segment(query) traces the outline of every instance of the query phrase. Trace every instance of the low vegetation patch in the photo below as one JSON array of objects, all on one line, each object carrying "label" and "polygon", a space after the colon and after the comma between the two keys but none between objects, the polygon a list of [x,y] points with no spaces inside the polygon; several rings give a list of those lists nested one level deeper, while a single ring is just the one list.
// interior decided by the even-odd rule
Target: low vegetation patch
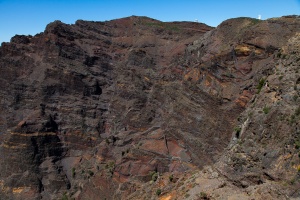
[{"label": "low vegetation patch", "polygon": [[261,78],[257,86],[258,91],[256,92],[259,93],[260,93],[261,90],[264,85],[266,80],[263,78]]},{"label": "low vegetation patch", "polygon": [[159,187],[156,191],[156,195],[159,196],[161,193],[162,192],[160,188]]},{"label": "low vegetation patch", "polygon": [[270,110],[270,107],[265,106],[263,109],[264,114],[268,114]]},{"label": "low vegetation patch", "polygon": [[174,179],[173,174],[169,176],[169,180],[171,183]]},{"label": "low vegetation patch", "polygon": [[298,106],[298,107],[295,111],[295,115],[298,116],[300,116],[300,106]]},{"label": "low vegetation patch", "polygon": [[210,199],[207,194],[207,193],[204,192],[200,192],[199,197],[200,199],[205,200],[209,200]]},{"label": "low vegetation patch", "polygon": [[150,177],[151,175],[151,179],[154,183],[158,178],[158,174],[159,176],[158,172],[152,171],[150,172],[149,173]]},{"label": "low vegetation patch", "polygon": [[296,141],[295,142],[295,147],[296,149],[300,149],[300,141],[298,140]]},{"label": "low vegetation patch", "polygon": [[72,176],[74,179],[76,175],[76,171],[75,168],[72,168]]}]

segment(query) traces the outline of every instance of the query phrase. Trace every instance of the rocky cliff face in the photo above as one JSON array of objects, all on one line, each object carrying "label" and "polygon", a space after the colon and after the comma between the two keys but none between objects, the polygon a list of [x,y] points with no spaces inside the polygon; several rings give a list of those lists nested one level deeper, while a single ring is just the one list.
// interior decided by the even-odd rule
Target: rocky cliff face
[{"label": "rocky cliff face", "polygon": [[248,199],[282,199],[299,197],[299,150],[300,146],[299,133],[300,108],[299,103],[299,60],[300,21],[297,15],[262,21],[248,18],[229,19],[214,29],[202,23],[182,22],[166,23],[144,17],[131,17],[105,22],[91,22],[79,20],[72,26],[58,21],[49,24],[43,33],[33,36],[14,36],[9,43],[2,43],[0,51],[1,114],[0,121],[1,143],[0,178],[1,196],[6,199],[174,199],[222,199],[227,198]]}]

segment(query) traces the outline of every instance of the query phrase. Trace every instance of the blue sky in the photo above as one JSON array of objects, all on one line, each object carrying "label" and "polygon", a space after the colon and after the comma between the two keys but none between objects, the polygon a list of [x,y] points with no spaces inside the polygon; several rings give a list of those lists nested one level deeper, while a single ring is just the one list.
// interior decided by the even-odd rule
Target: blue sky
[{"label": "blue sky", "polygon": [[257,18],[260,14],[263,19],[287,15],[296,14],[300,15],[300,0],[207,0],[116,0],[26,0],[0,0],[0,43],[9,41],[15,34],[34,35],[38,33],[43,32],[47,24],[55,20],[60,20],[65,23],[72,24],[78,19],[97,21],[102,21],[135,15],[140,16],[146,16],[163,21],[193,21],[197,20],[212,26],[216,26],[223,21],[229,18],[240,17],[250,17]]}]

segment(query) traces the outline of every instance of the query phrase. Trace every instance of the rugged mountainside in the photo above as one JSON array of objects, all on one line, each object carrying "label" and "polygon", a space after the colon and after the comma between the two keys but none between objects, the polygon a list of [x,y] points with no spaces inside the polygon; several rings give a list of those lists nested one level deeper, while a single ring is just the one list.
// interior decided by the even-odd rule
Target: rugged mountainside
[{"label": "rugged mountainside", "polygon": [[186,22],[162,22],[148,18],[134,16],[105,22],[91,22],[79,20],[72,26],[58,21],[49,24],[43,33],[32,36],[14,36],[9,43],[2,43],[0,50],[0,85],[1,89],[0,142],[0,194],[2,199],[285,199],[300,198],[300,99],[300,66],[300,16],[291,16],[261,20],[246,18],[228,19],[215,28],[200,23]]}]

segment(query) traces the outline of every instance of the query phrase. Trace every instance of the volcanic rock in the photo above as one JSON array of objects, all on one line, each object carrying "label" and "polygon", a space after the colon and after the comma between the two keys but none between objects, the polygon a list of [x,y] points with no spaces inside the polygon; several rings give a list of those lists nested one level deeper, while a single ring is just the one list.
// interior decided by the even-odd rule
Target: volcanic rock
[{"label": "volcanic rock", "polygon": [[300,117],[299,96],[299,66],[300,22],[298,16],[292,16],[262,20],[247,18],[228,19],[215,28],[200,23],[190,22],[163,22],[145,17],[133,16],[104,22],[96,22],[79,20],[71,25],[58,21],[48,24],[44,32],[33,36],[14,36],[9,43],[2,43],[0,50],[0,84],[1,90],[0,142],[0,195],[5,199],[178,199],[283,199],[300,197],[299,122]]}]

